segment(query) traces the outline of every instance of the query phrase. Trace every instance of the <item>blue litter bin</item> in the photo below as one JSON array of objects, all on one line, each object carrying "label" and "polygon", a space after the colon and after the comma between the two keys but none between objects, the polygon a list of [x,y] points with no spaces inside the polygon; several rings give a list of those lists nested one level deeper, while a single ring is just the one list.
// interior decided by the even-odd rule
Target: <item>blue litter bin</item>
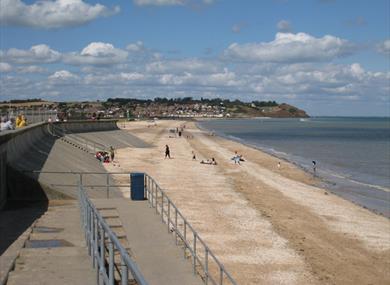
[{"label": "blue litter bin", "polygon": [[132,173],[130,174],[131,188],[131,199],[134,200],[145,200],[144,183],[144,173]]}]

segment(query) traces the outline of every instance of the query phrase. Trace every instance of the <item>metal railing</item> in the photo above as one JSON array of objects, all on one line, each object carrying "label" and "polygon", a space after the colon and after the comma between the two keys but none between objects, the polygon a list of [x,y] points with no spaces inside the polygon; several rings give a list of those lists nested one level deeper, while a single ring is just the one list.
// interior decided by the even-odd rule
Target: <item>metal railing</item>
[{"label": "metal railing", "polygon": [[[126,250],[95,207],[88,197],[85,190],[81,184],[78,185],[79,200],[81,212],[81,216],[85,234],[89,254],[92,258],[93,262],[93,267],[97,269],[97,284],[107,284],[111,285],[118,284],[118,278],[121,285],[128,285],[129,279],[129,269],[134,279],[140,285],[146,285],[148,284],[134,262],[130,257]],[[115,278],[115,251],[119,252],[120,258],[120,268],[116,268],[117,278]]]},{"label": "metal railing", "polygon": [[167,231],[175,235],[175,239],[177,246],[181,240],[184,251],[184,257],[188,258],[187,252],[189,253],[192,260],[192,265],[194,274],[199,274],[207,285],[210,282],[215,285],[231,284],[236,285],[238,284],[227,271],[221,262],[217,258],[195,230],[189,223],[171,200],[155,181],[153,178],[146,174],[145,175],[145,193],[151,207],[155,208],[156,213],[161,215],[162,222],[167,224]]},{"label": "metal railing", "polygon": [[[53,187],[64,187],[77,188],[81,184],[85,188],[90,188],[92,189],[97,188],[101,188],[106,191],[106,197],[108,200],[111,196],[110,193],[112,189],[125,188],[129,189],[129,198],[130,196],[130,176],[129,172],[88,172],[66,171],[51,171],[29,170],[21,170],[25,173],[30,173],[34,175],[49,174],[56,174],[71,175],[75,178],[67,180],[74,183],[61,184],[63,183],[49,183],[46,185]],[[97,175],[104,176],[104,183],[98,184],[95,182],[90,183],[90,180],[94,180],[93,177],[91,179],[90,176],[95,176]],[[124,180],[119,178],[121,176],[126,176],[127,183],[118,183],[118,180]],[[36,175],[35,179],[39,179]]]},{"label": "metal railing", "polygon": [[19,114],[23,114],[26,118],[28,124],[32,124],[42,122],[48,121],[50,117],[53,121],[57,116],[57,111],[55,110],[51,110],[43,109],[39,108],[34,110],[33,109],[25,108],[21,108],[13,109],[11,108],[6,111],[0,112],[0,116],[2,117],[3,116],[11,118],[16,118]]},{"label": "metal railing", "polygon": [[[167,231],[175,236],[176,245],[182,245],[184,250],[184,258],[191,258],[192,265],[194,274],[199,274],[205,284],[221,285],[226,284],[238,285],[237,283],[214,254],[172,201],[151,176],[145,173],[145,194],[151,208],[155,208],[156,214],[161,214],[161,221],[167,225]],[[125,187],[130,188],[131,184],[129,172],[81,172],[33,171],[26,171],[38,174],[71,174],[76,175],[80,184],[49,184],[53,186],[58,186],[79,187],[83,199],[88,199],[83,207],[83,222],[88,224],[85,229],[87,241],[92,246],[91,236],[97,227],[101,226],[92,227],[90,216],[91,212],[98,213],[96,209],[92,204],[86,194],[85,188],[101,187],[106,188],[108,198],[110,197],[109,193],[111,188]],[[87,180],[88,175],[106,175],[105,184],[90,184]],[[111,184],[110,175],[126,175],[128,180],[127,184],[119,183]],[[105,222],[104,227],[109,227]],[[100,216],[99,221],[104,220]],[[100,246],[97,251],[100,253]],[[89,214],[85,214],[86,209]],[[92,245],[96,246],[97,242]]]}]

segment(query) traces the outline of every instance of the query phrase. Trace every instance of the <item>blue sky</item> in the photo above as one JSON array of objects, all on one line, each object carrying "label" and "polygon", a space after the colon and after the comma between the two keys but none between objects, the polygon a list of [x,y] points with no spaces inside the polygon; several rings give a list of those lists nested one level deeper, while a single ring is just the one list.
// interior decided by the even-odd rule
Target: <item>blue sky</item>
[{"label": "blue sky", "polygon": [[290,103],[306,110],[312,115],[340,115],[389,116],[390,102],[390,30],[390,1],[334,0],[245,0],[132,0],[116,1],[68,0],[44,1],[0,0],[0,100],[28,98],[42,98],[55,101],[66,100],[103,100],[110,97],[133,97],[142,98],[165,97],[218,97],[248,101],[255,100],[273,100]]}]

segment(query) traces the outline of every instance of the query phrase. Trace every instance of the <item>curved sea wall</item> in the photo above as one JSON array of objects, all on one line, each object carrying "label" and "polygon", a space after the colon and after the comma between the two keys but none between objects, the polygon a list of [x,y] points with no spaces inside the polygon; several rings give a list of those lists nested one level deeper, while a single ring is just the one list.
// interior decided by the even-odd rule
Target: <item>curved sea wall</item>
[{"label": "curved sea wall", "polygon": [[[80,133],[101,131],[114,130],[118,129],[116,124],[117,120],[108,120],[106,121],[84,121],[56,122],[50,123],[44,122],[28,126],[24,128],[11,131],[0,132],[0,208],[4,205],[11,190],[10,188],[17,188],[15,183],[10,183],[14,180],[23,180],[23,177],[15,177],[15,170],[31,169],[36,170],[41,170],[56,143],[57,138],[52,135],[51,128],[54,126],[63,130],[68,133]],[[66,161],[62,162],[60,158],[56,159],[61,169],[69,169],[71,161]],[[67,150],[67,146],[63,146],[63,151],[64,158],[75,152],[69,145]],[[20,190],[12,189],[14,196],[22,196],[16,193]],[[35,193],[32,191],[26,196],[34,197]],[[32,182],[24,183],[24,187]],[[22,197],[26,197],[25,192]]]}]

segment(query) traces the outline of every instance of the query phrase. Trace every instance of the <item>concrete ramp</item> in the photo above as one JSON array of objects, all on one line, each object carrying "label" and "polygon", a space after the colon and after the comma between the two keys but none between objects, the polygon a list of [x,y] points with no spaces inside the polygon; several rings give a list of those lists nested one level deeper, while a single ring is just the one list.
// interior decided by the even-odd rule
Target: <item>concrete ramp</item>
[{"label": "concrete ramp", "polygon": [[[136,263],[149,285],[199,285],[204,284],[199,276],[193,274],[191,263],[189,260],[185,259],[183,251],[175,244],[173,236],[167,232],[167,227],[161,223],[161,217],[157,215],[149,206],[148,201],[134,201],[122,198],[123,199],[93,199],[92,201],[97,208],[101,208],[108,207],[115,208],[118,213],[124,230],[126,234],[132,257]],[[106,221],[110,224],[110,220]]]},{"label": "concrete ramp", "polygon": [[80,137],[106,146],[112,146],[117,149],[120,148],[132,147],[141,148],[146,148],[151,146],[142,140],[126,131],[120,130],[109,130],[111,131],[98,132],[76,133],[75,134]]},{"label": "concrete ramp", "polygon": [[[27,200],[42,199],[46,195],[49,199],[53,198],[76,197],[75,188],[60,185],[67,184],[77,184],[79,177],[71,174],[47,174],[34,175],[27,172],[27,179],[20,175],[20,171],[28,170],[66,172],[106,172],[105,168],[94,156],[84,149],[75,146],[53,135],[52,128],[58,128],[74,135],[109,146],[111,145],[116,148],[129,147],[149,147],[146,143],[133,135],[118,129],[115,121],[87,121],[85,122],[67,122],[50,124],[43,123],[0,135],[0,149],[7,161],[7,190],[2,186],[0,193],[8,200]],[[88,175],[84,184],[106,185],[105,175]],[[90,197],[107,197],[105,188],[94,187],[96,188],[87,188]],[[120,192],[112,188],[110,196],[120,196]],[[39,187],[31,187],[32,185],[37,186],[35,180],[39,182]],[[1,166],[1,172],[5,174],[5,169]],[[44,189],[35,190],[40,187]]]}]

